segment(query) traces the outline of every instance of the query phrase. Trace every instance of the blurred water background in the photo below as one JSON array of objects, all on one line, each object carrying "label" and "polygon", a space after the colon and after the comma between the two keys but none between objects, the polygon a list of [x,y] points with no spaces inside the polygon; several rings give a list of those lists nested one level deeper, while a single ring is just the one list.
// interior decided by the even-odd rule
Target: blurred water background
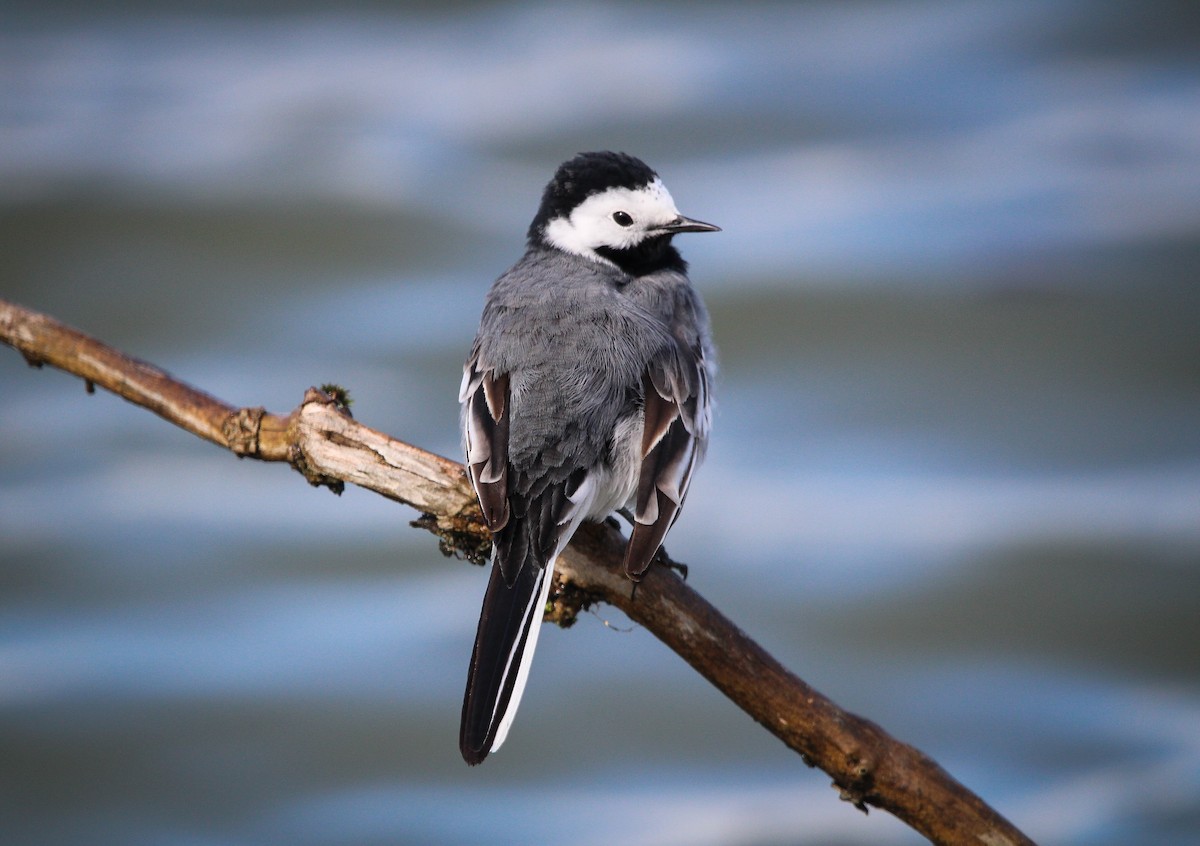
[{"label": "blurred water background", "polygon": [[[290,411],[310,385],[332,380],[351,388],[360,421],[458,458],[456,387],[487,285],[521,253],[524,231],[554,166],[580,149],[625,149],[661,172],[683,212],[724,226],[722,235],[678,239],[711,309],[722,360],[714,444],[668,546],[699,590],[812,685],[929,753],[1043,844],[1200,843],[1200,9],[1194,2],[584,3],[390,4],[8,3],[0,13],[0,296],[46,311],[233,403]],[[649,636],[606,607],[569,631],[547,630],[520,717],[504,750],[469,770],[455,748],[460,700],[485,572],[441,557],[431,536],[407,527],[413,513],[356,489],[337,499],[282,466],[240,461],[115,398],[0,349],[0,839],[7,844],[908,844],[922,841],[886,813],[857,814],[828,785]]]}]

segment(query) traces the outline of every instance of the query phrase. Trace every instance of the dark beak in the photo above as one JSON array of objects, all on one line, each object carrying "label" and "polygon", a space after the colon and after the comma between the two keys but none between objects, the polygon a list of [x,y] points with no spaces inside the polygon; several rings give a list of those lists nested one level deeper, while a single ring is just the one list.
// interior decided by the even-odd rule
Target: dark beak
[{"label": "dark beak", "polygon": [[720,227],[715,225],[680,216],[674,220],[660,227],[659,230],[663,232],[673,234],[687,232],[712,232],[721,231]]}]

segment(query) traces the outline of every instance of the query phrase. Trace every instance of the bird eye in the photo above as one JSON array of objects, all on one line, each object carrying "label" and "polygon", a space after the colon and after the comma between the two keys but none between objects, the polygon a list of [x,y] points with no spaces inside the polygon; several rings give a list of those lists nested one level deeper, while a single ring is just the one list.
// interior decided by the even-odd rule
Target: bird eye
[{"label": "bird eye", "polygon": [[620,226],[625,227],[632,225],[633,219],[629,214],[623,211],[615,211],[612,216],[613,220]]}]

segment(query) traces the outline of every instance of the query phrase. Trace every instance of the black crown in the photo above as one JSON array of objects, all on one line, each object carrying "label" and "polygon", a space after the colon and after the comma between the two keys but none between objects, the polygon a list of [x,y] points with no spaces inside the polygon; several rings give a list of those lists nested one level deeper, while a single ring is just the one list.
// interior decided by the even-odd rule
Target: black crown
[{"label": "black crown", "polygon": [[531,242],[541,241],[546,223],[556,218],[569,216],[571,211],[590,196],[611,188],[637,189],[648,185],[657,178],[657,173],[638,158],[621,152],[583,152],[560,166],[544,191],[539,209],[530,227],[528,235]]}]

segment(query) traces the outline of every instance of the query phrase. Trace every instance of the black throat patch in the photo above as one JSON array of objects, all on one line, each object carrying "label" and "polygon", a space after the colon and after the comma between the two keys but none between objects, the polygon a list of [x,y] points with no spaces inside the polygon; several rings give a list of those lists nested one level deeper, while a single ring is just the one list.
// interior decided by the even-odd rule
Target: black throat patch
[{"label": "black throat patch", "polygon": [[658,271],[671,270],[686,273],[687,265],[677,250],[671,243],[672,235],[666,234],[648,238],[631,247],[619,249],[610,247],[597,247],[595,253],[611,261],[624,272],[635,277]]}]

